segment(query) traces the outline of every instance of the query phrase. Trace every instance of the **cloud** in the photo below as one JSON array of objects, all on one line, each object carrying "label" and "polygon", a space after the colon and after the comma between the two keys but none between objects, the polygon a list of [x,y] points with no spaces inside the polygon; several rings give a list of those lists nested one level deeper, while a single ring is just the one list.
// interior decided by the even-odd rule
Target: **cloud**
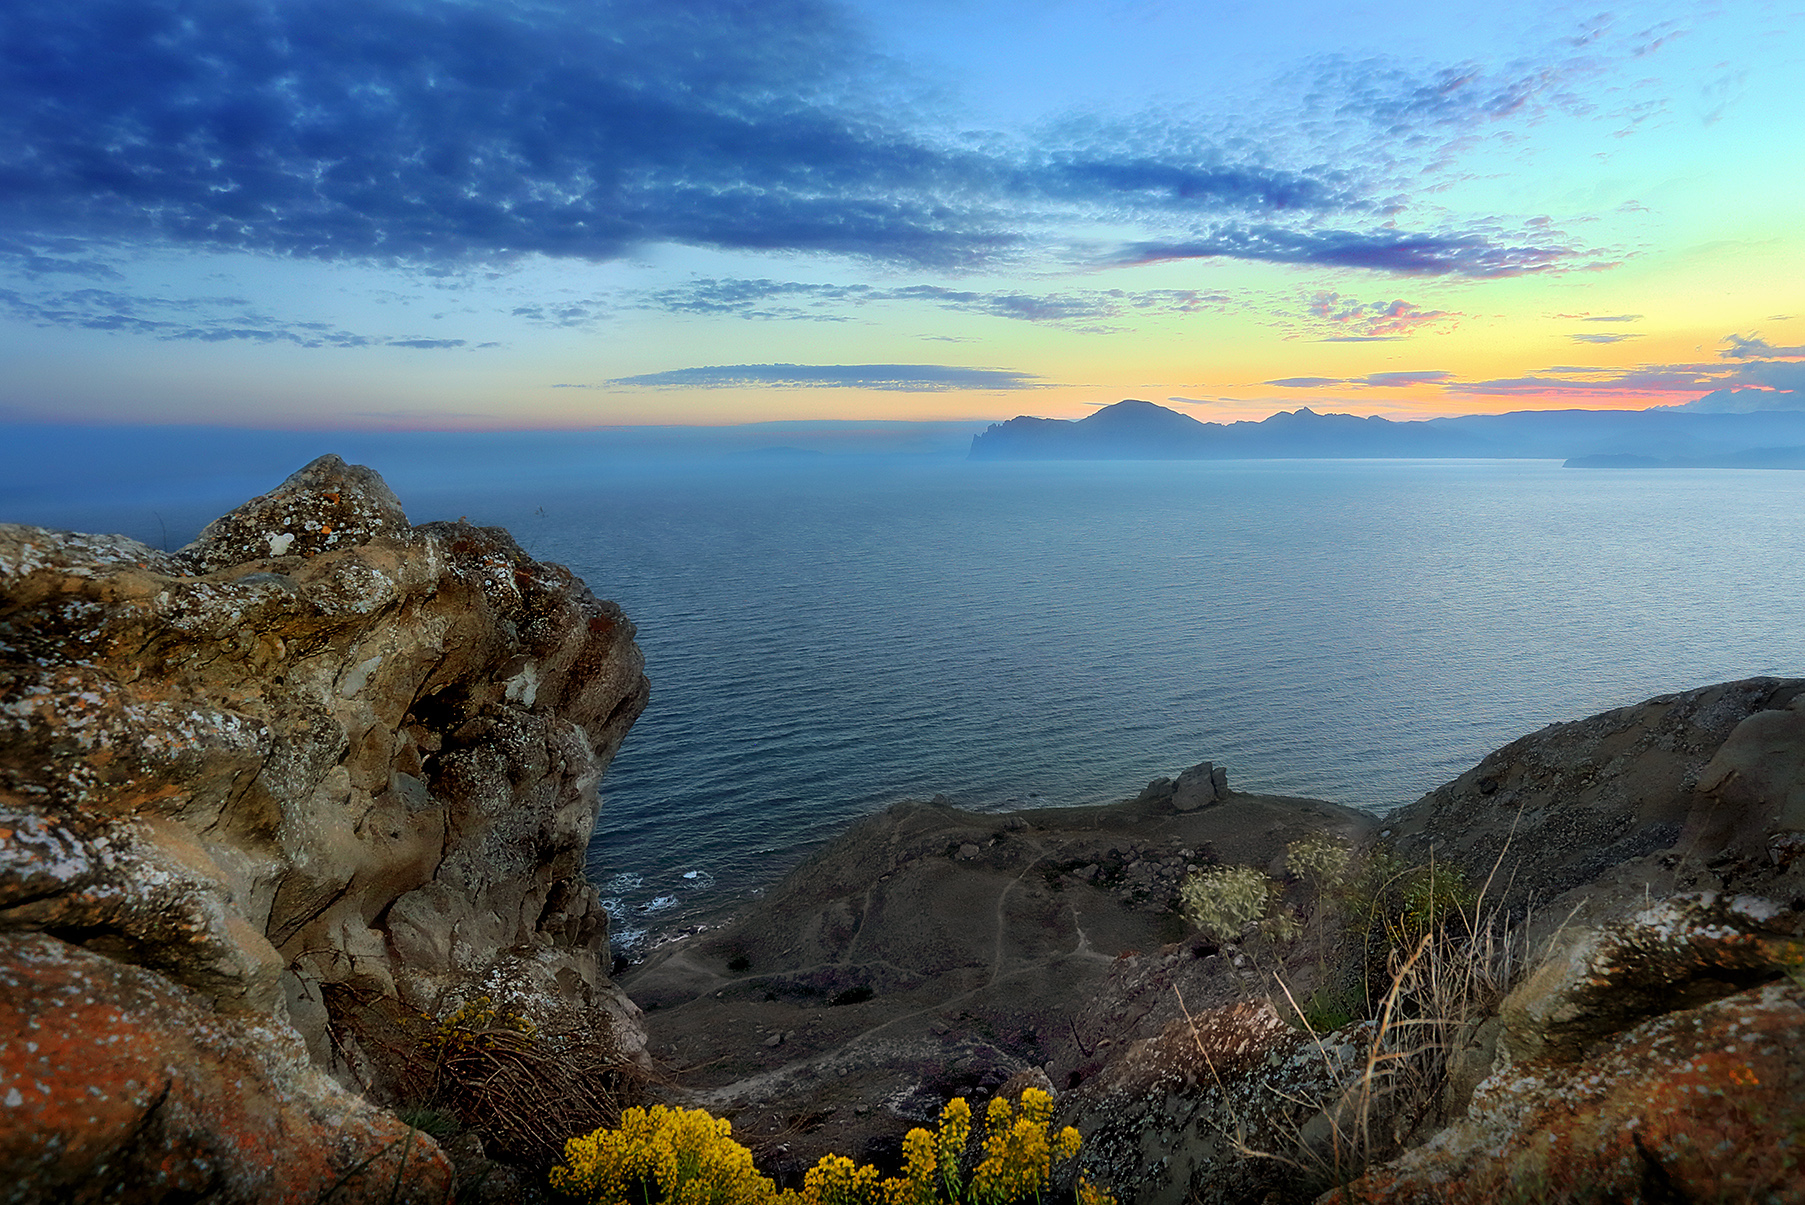
[{"label": "cloud", "polygon": [[1420,134],[1428,126],[1467,128],[1513,115],[1533,106],[1563,102],[1562,83],[1587,67],[1582,57],[1568,54],[1562,62],[1531,67],[1514,74],[1489,73],[1476,64],[1459,64],[1424,73],[1381,58],[1351,59],[1344,56],[1324,56],[1314,61],[1304,84],[1317,96],[1332,99],[1336,115],[1358,117],[1387,139]]},{"label": "cloud", "polygon": [[1044,294],[962,290],[927,284],[886,287],[732,279],[701,279],[670,288],[644,291],[629,299],[627,304],[663,312],[767,320],[849,321],[851,310],[872,305],[920,303],[951,311],[1097,331],[1130,312],[1187,314],[1224,308],[1232,301],[1226,294],[1191,290],[1076,290]]},{"label": "cloud", "polygon": [[[35,272],[104,272],[106,256],[145,243],[432,267],[537,254],[605,261],[660,242],[734,250],[830,253],[953,272],[1070,245],[1074,231],[1105,222],[1148,232],[1116,254],[1117,262],[1220,257],[1398,273],[1493,277],[1552,270],[1583,258],[1575,247],[1476,227],[1454,231],[1341,228],[1392,219],[1395,207],[1376,171],[1269,163],[1283,151],[1158,123],[1130,140],[1078,129],[1058,143],[948,134],[945,122],[917,117],[905,84],[830,0],[559,0],[482,4],[421,0],[8,0],[0,35],[0,223],[25,248],[10,258]],[[1354,63],[1328,72],[1355,121],[1389,131],[1414,124],[1456,130],[1522,109],[1543,87],[1537,74],[1494,80],[1466,69],[1423,75]],[[1362,161],[1317,155],[1308,164]]]},{"label": "cloud", "polygon": [[103,262],[86,255],[88,247],[79,239],[53,239],[30,243],[0,236],[0,262],[9,266],[13,272],[32,280],[48,275],[62,274],[105,280],[122,280],[122,274]]},{"label": "cloud", "polygon": [[39,327],[60,327],[141,335],[163,341],[285,343],[310,348],[397,347],[424,350],[442,350],[468,346],[465,340],[359,334],[326,323],[279,318],[252,310],[247,299],[236,297],[168,297],[135,295],[101,288],[86,288],[59,293],[28,295],[12,289],[0,289],[0,314]]},{"label": "cloud", "polygon": [[1611,344],[1645,337],[1639,333],[1574,333],[1567,336],[1572,341],[1592,344]]},{"label": "cloud", "polygon": [[1602,323],[1627,323],[1641,320],[1643,316],[1639,314],[1607,315],[1595,315],[1572,313],[1557,313],[1552,316],[1557,319]]},{"label": "cloud", "polygon": [[1476,232],[1437,234],[1400,231],[1298,230],[1267,226],[1224,226],[1205,238],[1174,242],[1152,241],[1127,244],[1115,257],[1120,264],[1139,264],[1201,258],[1231,258],[1326,267],[1359,268],[1404,275],[1450,275],[1480,278],[1508,277],[1553,270],[1580,253],[1571,245],[1504,241]]},{"label": "cloud", "polygon": [[1451,372],[1438,370],[1398,371],[1375,373],[1351,380],[1351,384],[1369,387],[1395,388],[1426,384],[1443,384],[1454,377]]},{"label": "cloud", "polygon": [[1711,388],[1725,378],[1710,366],[1644,365],[1631,369],[1604,369],[1575,366],[1556,366],[1547,370],[1551,375],[1532,374],[1521,377],[1450,383],[1445,386],[1450,392],[1487,395],[1538,394],[1643,394],[1653,392],[1691,392]]},{"label": "cloud", "polygon": [[16,231],[167,242],[332,259],[439,261],[539,253],[604,260],[654,240],[739,248],[799,248],[952,265],[991,255],[1019,241],[994,202],[960,203],[960,186],[996,171],[983,157],[936,145],[847,100],[856,79],[881,70],[830,5],[814,0],[740,4],[693,1],[481,5],[370,0],[292,0],[265,6],[230,0],[13,0],[0,27],[0,188],[7,225]]},{"label": "cloud", "polygon": [[578,328],[587,327],[609,316],[612,310],[601,298],[553,303],[534,303],[518,306],[510,311],[511,316],[521,318],[534,325],[555,328]]},{"label": "cloud", "polygon": [[1774,389],[1789,390],[1805,389],[1805,362],[1767,362],[1749,365],[1735,374],[1735,380]]},{"label": "cloud", "polygon": [[[914,364],[821,365],[761,364],[683,368],[605,381],[605,387],[766,388],[859,388],[909,392],[940,392],[954,390],[1019,390],[1049,387],[1050,383],[1028,373],[1002,369]],[[558,388],[587,388],[596,386],[562,385]]]},{"label": "cloud", "polygon": [[1742,337],[1731,333],[1723,339],[1730,346],[1718,354],[1727,359],[1797,358],[1805,357],[1805,347],[1775,347],[1759,336]]},{"label": "cloud", "polygon": [[1444,384],[1452,380],[1454,374],[1441,370],[1380,372],[1352,378],[1298,377],[1265,381],[1263,384],[1288,388],[1316,388],[1339,387],[1374,388],[1403,388],[1428,384]]},{"label": "cloud", "polygon": [[1407,336],[1420,330],[1452,326],[1461,315],[1456,312],[1426,309],[1405,300],[1366,302],[1336,292],[1318,291],[1306,303],[1306,323],[1314,329],[1332,331],[1333,335],[1319,336],[1322,341],[1346,342],[1390,340]]},{"label": "cloud", "polygon": [[1768,408],[1763,398],[1751,396],[1762,391],[1805,391],[1805,349],[1775,348],[1758,339],[1730,335],[1724,340],[1732,346],[1720,355],[1727,358],[1765,353],[1799,357],[1795,359],[1754,359],[1743,363],[1643,364],[1631,367],[1555,365],[1540,372],[1519,377],[1467,382],[1447,381],[1443,387],[1450,392],[1473,395],[1568,395],[1580,400],[1590,396],[1627,396],[1674,393],[1709,394],[1726,403],[1750,395],[1752,402]]}]

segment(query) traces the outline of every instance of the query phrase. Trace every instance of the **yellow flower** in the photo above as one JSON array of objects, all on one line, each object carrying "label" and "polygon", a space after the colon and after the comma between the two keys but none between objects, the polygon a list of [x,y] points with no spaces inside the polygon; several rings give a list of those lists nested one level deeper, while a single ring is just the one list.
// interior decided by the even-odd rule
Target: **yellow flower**
[{"label": "yellow flower", "polygon": [[589,1205],[767,1205],[779,1198],[772,1180],[755,1171],[750,1150],[732,1139],[729,1121],[711,1117],[705,1110],[675,1110],[660,1106],[624,1109],[620,1126],[567,1141],[564,1164],[551,1170],[552,1187]]},{"label": "yellow flower", "polygon": [[[1083,1139],[1071,1126],[1051,1136],[1052,1097],[1033,1088],[1024,1092],[1019,1110],[1000,1098],[987,1108],[983,1158],[967,1182],[961,1169],[971,1129],[971,1110],[963,1098],[954,1098],[942,1111],[937,1132],[912,1128],[904,1140],[904,1175],[882,1181],[876,1169],[839,1155],[826,1155],[805,1175],[803,1193],[777,1192],[772,1181],[755,1170],[749,1150],[732,1139],[730,1123],[698,1110],[628,1108],[617,1126],[567,1141],[564,1164],[551,1171],[552,1187],[588,1205],[1025,1205],[1042,1201],[1050,1185],[1052,1160],[1069,1161],[1077,1156]],[[1114,1198],[1079,1177],[1077,1205],[1115,1205]]]}]

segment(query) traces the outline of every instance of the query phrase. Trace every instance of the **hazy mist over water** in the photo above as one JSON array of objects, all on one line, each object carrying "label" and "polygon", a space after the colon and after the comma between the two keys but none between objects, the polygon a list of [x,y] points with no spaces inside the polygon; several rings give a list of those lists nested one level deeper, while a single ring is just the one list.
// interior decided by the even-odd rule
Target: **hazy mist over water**
[{"label": "hazy mist over water", "polygon": [[[970,463],[943,458],[723,458],[636,466],[529,455],[543,437],[450,468],[430,454],[364,457],[394,484],[415,523],[445,516],[508,527],[531,555],[565,563],[637,623],[653,697],[608,774],[591,868],[614,912],[616,942],[629,948],[692,923],[769,883],[814,843],[889,802],[938,794],[978,808],[1108,802],[1204,758],[1226,765],[1234,787],[1384,808],[1411,800],[1523,732],[1673,690],[1757,674],[1805,675],[1804,473],[1716,470],[1578,471],[1539,461],[1341,461]],[[222,507],[151,485],[110,494],[98,485],[78,496],[7,506],[0,519],[115,530],[177,545]],[[301,459],[286,466],[224,505],[271,487]]]}]

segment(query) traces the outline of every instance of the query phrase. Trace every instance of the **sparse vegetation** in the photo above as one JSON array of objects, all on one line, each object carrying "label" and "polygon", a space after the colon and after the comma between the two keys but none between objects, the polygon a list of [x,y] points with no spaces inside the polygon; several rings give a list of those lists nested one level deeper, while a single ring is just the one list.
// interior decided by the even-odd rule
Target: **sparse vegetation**
[{"label": "sparse vegetation", "polygon": [[1180,909],[1188,920],[1207,935],[1219,941],[1236,940],[1249,925],[1268,920],[1278,893],[1278,885],[1252,866],[1219,866],[1193,872],[1182,883],[1179,894]]},{"label": "sparse vegetation", "polygon": [[[1247,1146],[1239,1123],[1223,1130],[1244,1156],[1276,1160],[1291,1167],[1313,1192],[1351,1182],[1437,1121],[1444,1102],[1450,1057],[1496,1007],[1525,967],[1524,948],[1497,908],[1484,909],[1484,889],[1475,891],[1459,868],[1445,864],[1410,865],[1385,848],[1368,851],[1363,859],[1325,835],[1294,842],[1287,850],[1287,870],[1312,886],[1317,896],[1316,931],[1325,934],[1331,914],[1340,916],[1364,987],[1323,983],[1300,1003],[1281,979],[1277,985],[1290,1014],[1312,1037],[1331,1088],[1316,1100],[1291,1100],[1316,1116],[1293,1128],[1288,1150],[1257,1150]],[[1251,868],[1238,868],[1243,874],[1211,880],[1204,920],[1232,923],[1252,911],[1263,876]],[[1350,1042],[1358,1053],[1350,1060],[1344,1056]],[[1365,1017],[1363,1030],[1346,1028]]]},{"label": "sparse vegetation", "polygon": [[569,1135],[616,1122],[624,1096],[632,1101],[644,1078],[620,1051],[610,1031],[574,1017],[542,1032],[517,1010],[480,995],[440,1018],[405,1007],[391,997],[330,984],[325,991],[335,1039],[344,1049],[352,1044],[376,1068],[400,1119],[440,1141],[470,1130],[479,1135],[487,1156],[539,1176],[556,1161]]}]

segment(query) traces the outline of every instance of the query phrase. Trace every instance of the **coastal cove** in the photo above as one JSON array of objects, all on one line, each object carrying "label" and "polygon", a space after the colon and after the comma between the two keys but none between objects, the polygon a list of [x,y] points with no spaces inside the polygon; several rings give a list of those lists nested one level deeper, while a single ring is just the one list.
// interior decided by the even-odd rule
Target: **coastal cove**
[{"label": "coastal cove", "polygon": [[[486,458],[449,460],[434,440],[389,438],[374,463],[415,515],[506,527],[532,556],[562,563],[620,604],[637,626],[653,697],[610,769],[589,872],[609,903],[617,951],[638,958],[655,942],[731,912],[852,821],[899,801],[940,796],[973,811],[1105,803],[1135,795],[1150,778],[1207,757],[1230,768],[1238,788],[1382,811],[1414,799],[1505,742],[1550,723],[1689,686],[1805,668],[1805,603],[1792,578],[1805,557],[1805,475],[1705,469],[1574,472],[1553,461],[1293,461],[972,463],[930,456],[700,456],[658,462],[549,454],[543,442],[497,441]],[[43,505],[27,521],[111,531],[175,547],[189,539],[182,498],[96,491],[76,515]]]},{"label": "coastal cove", "polygon": [[[0,744],[0,1033],[0,1157],[21,1201],[98,1199],[147,1186],[146,1201],[537,1201],[613,1129],[637,1126],[626,1105],[674,1107],[731,1153],[749,1205],[830,1205],[819,1175],[895,1173],[921,1122],[963,1136],[962,1108],[1062,1123],[1058,1201],[1080,1173],[1121,1205],[1371,1202],[1480,1205],[1506,1199],[1659,1201],[1729,1184],[1746,1199],[1798,1202],[1798,1102],[1805,1098],[1805,678],[1764,676],[1695,687],[1524,733],[1383,818],[1332,802],[1250,790],[1230,769],[1198,762],[1108,807],[961,810],[942,801],[895,804],[855,822],[728,920],[609,974],[607,907],[584,873],[602,777],[650,697],[634,621],[561,565],[533,559],[502,527],[411,520],[377,474],[324,455],[169,553],[122,536],[0,525],[5,738]],[[968,1201],[957,1136],[941,1163],[952,1205]]]},{"label": "coastal cove", "polygon": [[853,821],[900,800],[937,797],[977,811],[1104,803],[1134,795],[1153,777],[1206,758],[1229,767],[1239,788],[1381,811],[1411,801],[1505,742],[1550,723],[1707,681],[1798,672],[1805,663],[1805,601],[1792,586],[1793,567],[1805,562],[1805,478],[1790,473],[1699,470],[1589,474],[1546,462],[834,463],[720,466],[665,475],[619,476],[567,493],[500,491],[457,504],[517,533],[528,549],[606,587],[638,625],[654,696],[610,770],[591,871],[614,913],[617,948],[636,957],[647,943],[719,917]]}]

